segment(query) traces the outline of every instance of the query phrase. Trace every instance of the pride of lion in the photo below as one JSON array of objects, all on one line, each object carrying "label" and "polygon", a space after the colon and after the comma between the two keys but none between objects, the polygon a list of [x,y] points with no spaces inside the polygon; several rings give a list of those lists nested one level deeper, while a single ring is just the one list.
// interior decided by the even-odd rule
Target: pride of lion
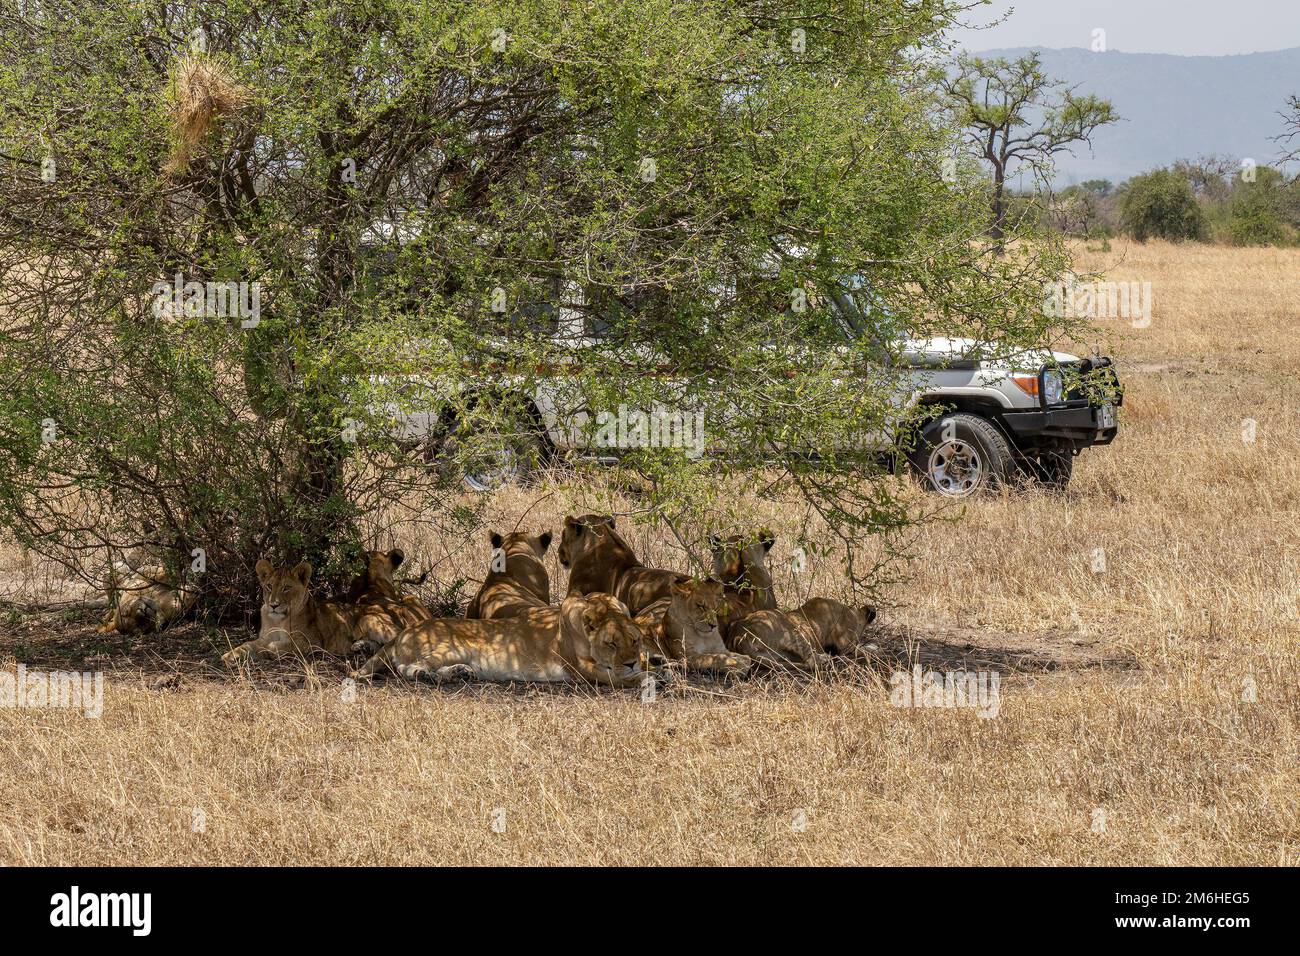
[{"label": "pride of lion", "polygon": [[[258,636],[228,651],[221,659],[229,666],[319,652],[362,662],[352,673],[361,680],[390,675],[411,680],[578,682],[621,687],[640,685],[671,667],[738,679],[762,669],[822,670],[861,651],[877,611],[871,605],[856,608],[828,598],[812,598],[794,610],[779,609],[766,559],[776,539],[769,530],[710,538],[714,574],[705,578],[643,565],[608,514],[565,517],[558,547],[559,564],[568,570],[567,593],[555,603],[544,559],[553,541],[552,531],[491,533],[491,564],[463,617],[437,617],[413,597],[401,595],[395,574],[404,557],[400,549],[366,552],[364,566],[343,598],[325,599],[313,594],[310,563],[276,566],[264,557],[255,568],[263,592]],[[193,596],[152,594],[167,588],[153,581],[141,589],[155,607],[166,606],[170,621]],[[134,603],[109,614],[115,624],[138,612]]]}]

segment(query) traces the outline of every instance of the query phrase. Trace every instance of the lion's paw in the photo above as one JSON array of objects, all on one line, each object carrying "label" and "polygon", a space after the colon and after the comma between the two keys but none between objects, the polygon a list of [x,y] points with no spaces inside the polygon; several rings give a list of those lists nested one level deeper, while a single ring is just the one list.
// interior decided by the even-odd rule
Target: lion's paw
[{"label": "lion's paw", "polygon": [[441,682],[460,680],[469,680],[474,678],[475,674],[473,668],[466,664],[461,663],[445,666],[436,670],[436,681]]},{"label": "lion's paw", "polygon": [[246,646],[239,646],[229,651],[222,655],[221,660],[224,665],[228,667],[234,667],[246,662],[250,656],[249,652]]}]

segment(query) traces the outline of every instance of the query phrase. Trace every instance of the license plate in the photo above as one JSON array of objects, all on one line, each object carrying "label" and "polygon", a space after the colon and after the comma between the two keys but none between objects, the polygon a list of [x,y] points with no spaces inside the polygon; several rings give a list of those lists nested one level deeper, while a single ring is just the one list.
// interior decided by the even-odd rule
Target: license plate
[{"label": "license plate", "polygon": [[1115,427],[1116,421],[1116,411],[1114,406],[1110,404],[1104,404],[1098,408],[1097,416],[1098,426],[1101,429],[1107,429]]}]

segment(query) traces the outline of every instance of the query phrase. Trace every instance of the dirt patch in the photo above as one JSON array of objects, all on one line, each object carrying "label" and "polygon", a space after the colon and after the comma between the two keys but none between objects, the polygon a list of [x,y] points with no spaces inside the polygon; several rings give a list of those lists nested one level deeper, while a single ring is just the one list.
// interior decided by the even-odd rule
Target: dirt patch
[{"label": "dirt patch", "polygon": [[1103,638],[1063,630],[1018,634],[995,629],[954,627],[936,623],[925,625],[887,625],[880,627],[875,642],[883,659],[904,667],[917,663],[932,670],[997,670],[1008,674],[1049,672],[1063,669],[1108,668],[1131,670],[1138,666],[1132,655],[1108,649]]},{"label": "dirt patch", "polygon": [[217,657],[238,634],[233,630],[208,627],[196,622],[188,622],[160,633],[145,635],[102,634],[97,631],[104,610],[92,603],[47,610],[25,611],[13,606],[0,612],[0,662],[21,662],[32,668],[53,669],[99,669],[109,671],[133,671],[148,675],[216,673]]}]

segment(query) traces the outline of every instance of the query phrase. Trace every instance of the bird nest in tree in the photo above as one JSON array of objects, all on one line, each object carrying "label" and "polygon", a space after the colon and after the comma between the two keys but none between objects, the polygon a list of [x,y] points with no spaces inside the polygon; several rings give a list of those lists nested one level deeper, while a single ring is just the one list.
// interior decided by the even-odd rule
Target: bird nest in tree
[{"label": "bird nest in tree", "polygon": [[198,148],[221,120],[242,108],[252,99],[250,90],[236,81],[230,67],[220,60],[204,56],[185,56],[178,61],[173,71],[170,84],[168,106],[173,125],[173,146],[171,155],[163,168],[168,175],[174,175],[185,171]]}]

